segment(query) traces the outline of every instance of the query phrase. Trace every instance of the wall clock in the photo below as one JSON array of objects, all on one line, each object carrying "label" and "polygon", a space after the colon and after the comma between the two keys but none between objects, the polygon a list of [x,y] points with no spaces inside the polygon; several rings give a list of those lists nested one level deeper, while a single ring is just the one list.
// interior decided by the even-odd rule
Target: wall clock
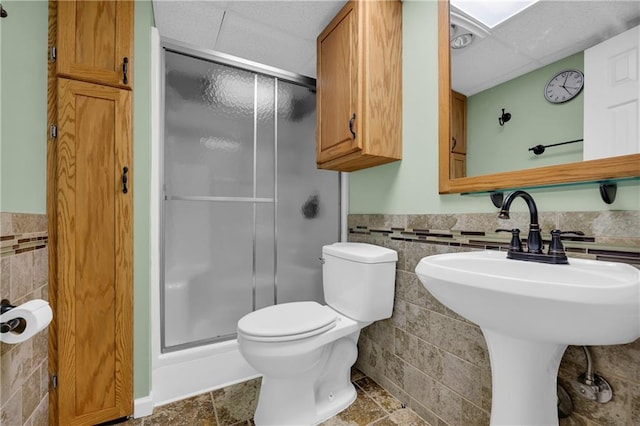
[{"label": "wall clock", "polygon": [[547,101],[556,104],[567,102],[576,97],[582,90],[584,83],[584,76],[582,72],[578,70],[564,70],[554,75],[545,86],[544,91],[544,95]]}]

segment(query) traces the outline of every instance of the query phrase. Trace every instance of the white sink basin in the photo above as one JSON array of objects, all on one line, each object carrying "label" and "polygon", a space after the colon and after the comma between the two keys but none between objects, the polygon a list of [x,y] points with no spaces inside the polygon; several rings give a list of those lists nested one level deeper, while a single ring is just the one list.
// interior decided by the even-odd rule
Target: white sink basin
[{"label": "white sink basin", "polygon": [[416,273],[427,290],[443,304],[481,327],[488,346],[492,370],[492,425],[557,425],[556,394],[556,380],[558,367],[567,345],[603,345],[628,343],[640,338],[640,270],[626,264],[577,259],[570,259],[570,265],[555,265],[508,259],[505,252],[486,251],[436,255],[423,258],[416,268]]},{"label": "white sink basin", "polygon": [[601,345],[629,343],[640,337],[640,270],[626,264],[578,259],[571,259],[569,265],[555,265],[507,259],[504,252],[485,251],[446,254],[425,257],[418,264],[416,272],[424,286],[440,301],[454,311],[484,328],[502,332],[513,337],[575,345]]}]

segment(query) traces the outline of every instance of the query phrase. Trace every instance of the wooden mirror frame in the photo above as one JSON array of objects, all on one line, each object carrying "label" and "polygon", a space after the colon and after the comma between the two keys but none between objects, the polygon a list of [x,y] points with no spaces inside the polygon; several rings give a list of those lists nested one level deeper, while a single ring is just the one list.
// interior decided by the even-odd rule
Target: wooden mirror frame
[{"label": "wooden mirror frame", "polygon": [[636,177],[640,176],[640,154],[636,154],[543,167],[469,177],[450,179],[449,142],[451,138],[451,107],[450,102],[451,80],[450,48],[449,43],[450,33],[449,0],[438,0],[438,73],[439,141],[439,194],[446,194],[508,190],[508,189],[587,182]]}]

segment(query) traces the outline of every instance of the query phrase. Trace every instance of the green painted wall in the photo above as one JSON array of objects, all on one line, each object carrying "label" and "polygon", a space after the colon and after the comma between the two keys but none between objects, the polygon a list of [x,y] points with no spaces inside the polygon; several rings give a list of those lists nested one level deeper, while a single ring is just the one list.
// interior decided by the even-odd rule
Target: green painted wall
[{"label": "green painted wall", "polygon": [[134,66],[133,127],[134,183],[135,187],[134,206],[134,398],[141,398],[149,395],[151,388],[150,282],[150,189],[151,159],[151,98],[150,75],[150,29],[154,24],[152,5],[151,0],[136,0],[134,20]]},{"label": "green painted wall", "polygon": [[3,51],[2,47],[3,43],[2,40],[3,26],[0,21],[0,212],[4,211],[3,210],[2,193],[2,157],[3,159],[2,152],[2,124],[2,85],[2,51]]},{"label": "green painted wall", "polygon": [[[438,170],[437,46],[437,2],[433,0],[423,1],[403,1],[403,161],[350,173],[350,213],[409,214],[483,212],[497,212],[487,196],[438,195]],[[597,186],[583,186],[531,191],[541,211],[595,211],[612,209],[619,210],[640,210],[640,183],[621,184],[615,204],[607,205],[601,201]],[[523,211],[526,206],[521,202]]]},{"label": "green painted wall", "polygon": [[[437,26],[435,1],[405,1],[403,15],[403,76],[404,82],[403,161],[350,174],[350,213],[387,213],[404,214],[427,213],[490,212],[495,211],[487,196],[437,195]],[[0,151],[1,163],[0,210],[5,212],[44,213],[46,202],[46,82],[47,2],[2,1],[11,17],[0,21],[0,54],[1,110]],[[150,182],[150,40],[149,30],[153,23],[151,0],[138,0],[135,11],[134,57],[135,61],[133,113],[134,123],[134,397],[139,398],[149,395],[151,366],[150,335],[150,246],[149,242]],[[618,209],[623,210],[640,209],[640,184],[625,184],[619,189],[617,202],[608,207],[599,200],[597,186],[534,191],[540,210],[563,210],[568,211]]]},{"label": "green painted wall", "polygon": [[47,132],[47,27],[48,6],[46,1],[12,1],[1,2],[10,16],[0,20],[0,53],[2,68],[0,76],[1,97],[0,136],[0,211],[7,212],[42,214],[46,213],[46,154]]},{"label": "green painted wall", "polygon": [[[553,104],[546,101],[543,95],[543,88],[552,76],[561,71],[569,69],[584,70],[583,52],[576,54],[504,83],[471,96],[467,100],[467,175],[471,176],[573,162],[582,161],[582,142],[550,148],[541,155],[536,155],[527,149],[540,144],[544,145],[572,140],[581,139],[583,134],[583,95],[582,91],[574,100],[561,104]],[[504,126],[500,126],[497,119],[502,113],[502,107],[513,116]]]},{"label": "green painted wall", "polygon": [[[46,213],[47,52],[47,22],[48,6],[46,1],[4,1],[3,5],[10,17],[0,20],[0,87],[1,93],[0,112],[0,211],[41,214]],[[135,6],[134,58],[133,135],[135,193],[134,202],[134,394],[135,398],[147,396],[150,391],[150,256],[149,238],[150,180],[150,27],[154,24],[151,0],[137,0]]]}]

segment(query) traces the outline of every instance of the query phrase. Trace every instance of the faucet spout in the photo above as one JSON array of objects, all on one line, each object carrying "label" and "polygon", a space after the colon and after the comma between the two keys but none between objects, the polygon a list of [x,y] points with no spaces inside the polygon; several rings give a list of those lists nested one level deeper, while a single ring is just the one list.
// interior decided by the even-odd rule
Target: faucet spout
[{"label": "faucet spout", "polygon": [[511,204],[515,199],[520,197],[526,202],[530,215],[529,233],[527,239],[527,251],[531,253],[542,253],[543,246],[538,221],[538,212],[536,204],[530,194],[520,189],[509,194],[505,199],[498,217],[502,219],[508,219]]}]

